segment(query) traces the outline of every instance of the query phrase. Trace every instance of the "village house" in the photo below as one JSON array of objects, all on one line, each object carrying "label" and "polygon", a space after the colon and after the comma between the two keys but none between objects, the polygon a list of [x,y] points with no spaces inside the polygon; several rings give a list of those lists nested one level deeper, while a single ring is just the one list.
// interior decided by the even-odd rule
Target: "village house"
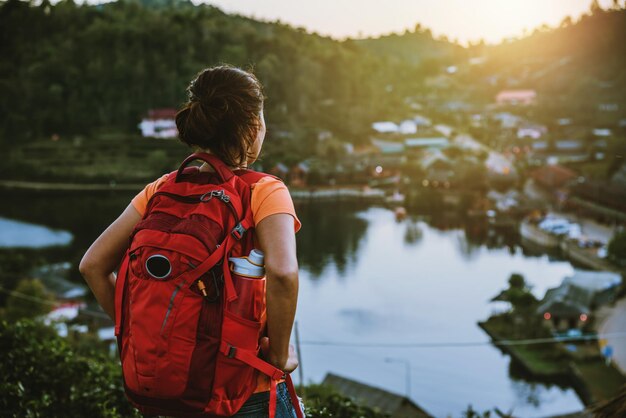
[{"label": "village house", "polygon": [[379,133],[384,134],[389,134],[398,133],[399,131],[399,126],[395,123],[391,121],[381,121],[377,122],[372,123],[372,129]]},{"label": "village house", "polygon": [[378,139],[372,139],[372,145],[377,149],[379,153],[384,154],[399,154],[403,152],[405,148],[404,143],[402,142],[387,141]]},{"label": "village house", "polygon": [[382,389],[371,386],[343,377],[329,373],[326,376],[322,384],[331,387],[341,395],[349,398],[357,403],[389,415],[390,418],[424,418],[432,416],[406,396],[398,395]]},{"label": "village house", "polygon": [[594,137],[605,138],[609,138],[613,135],[611,129],[605,128],[596,128],[592,130],[592,134]]},{"label": "village house", "polygon": [[558,200],[562,200],[566,192],[567,188],[571,183],[575,182],[578,176],[575,172],[561,165],[546,165],[530,172],[529,177],[539,188],[546,192],[549,196]]},{"label": "village house", "polygon": [[499,122],[502,129],[514,129],[520,125],[522,121],[522,118],[516,115],[514,115],[508,112],[500,112],[493,115],[492,119]]},{"label": "village house", "polygon": [[614,300],[622,278],[618,273],[601,271],[592,271],[576,270],[574,274],[565,278],[559,287],[547,289],[545,296],[540,302],[537,311],[555,331],[566,331],[570,329],[581,329],[589,320],[595,309]]},{"label": "village house", "polygon": [[589,148],[583,139],[559,139],[550,144],[546,140],[534,141],[531,145],[533,159],[540,162],[546,162],[551,164],[586,161],[589,157]]},{"label": "village house", "polygon": [[310,169],[308,162],[300,162],[292,167],[289,171],[288,177],[289,179],[289,184],[294,187],[305,187],[307,184],[307,179]]},{"label": "village house", "polygon": [[451,160],[440,151],[438,150],[432,150],[425,155],[421,160],[421,164],[426,174],[422,184],[425,187],[450,187],[451,180],[454,176],[454,165]]},{"label": "village house", "polygon": [[430,119],[422,115],[416,115],[413,119],[413,120],[416,124],[418,128],[418,130],[424,128],[431,127],[432,123]]},{"label": "village house", "polygon": [[404,148],[407,150],[412,150],[417,149],[421,150],[428,149],[444,149],[450,146],[450,141],[445,137],[421,137],[417,138],[409,138],[405,139],[404,144]]},{"label": "village house", "polygon": [[537,94],[535,90],[505,90],[498,93],[496,97],[496,103],[501,106],[509,105],[511,106],[515,106],[519,105],[526,106],[535,104]]},{"label": "village house", "polygon": [[281,179],[286,179],[289,172],[289,168],[284,164],[280,162],[278,162],[267,171],[267,173],[275,176]]},{"label": "village house", "polygon": [[531,139],[535,140],[539,139],[544,136],[547,132],[547,127],[540,125],[524,124],[518,128],[517,133],[517,139]]},{"label": "village house", "polygon": [[177,112],[176,109],[170,108],[163,108],[161,109],[153,109],[149,110],[147,116],[143,118],[141,123],[138,125],[143,137],[164,138],[173,138],[177,137],[178,133],[175,121],[175,117]]},{"label": "village house", "polygon": [[403,135],[408,135],[417,133],[418,129],[418,127],[415,121],[410,119],[406,119],[408,120],[403,120],[398,126],[398,132]]}]

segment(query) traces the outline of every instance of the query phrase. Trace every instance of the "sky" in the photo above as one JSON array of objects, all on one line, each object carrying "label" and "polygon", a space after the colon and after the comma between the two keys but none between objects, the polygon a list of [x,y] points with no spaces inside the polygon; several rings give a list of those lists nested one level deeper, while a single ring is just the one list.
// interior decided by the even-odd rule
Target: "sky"
[{"label": "sky", "polygon": [[[383,34],[413,29],[417,22],[431,29],[435,36],[446,35],[451,40],[455,39],[464,44],[482,39],[489,43],[497,43],[508,37],[521,36],[525,30],[529,31],[544,24],[556,26],[568,15],[576,18],[589,10],[591,0],[323,0],[306,1],[296,0],[194,0],[194,3],[206,3],[214,5],[225,11],[265,20],[277,20],[336,38],[377,36]],[[612,0],[599,0],[600,6],[605,7],[612,5]]]}]

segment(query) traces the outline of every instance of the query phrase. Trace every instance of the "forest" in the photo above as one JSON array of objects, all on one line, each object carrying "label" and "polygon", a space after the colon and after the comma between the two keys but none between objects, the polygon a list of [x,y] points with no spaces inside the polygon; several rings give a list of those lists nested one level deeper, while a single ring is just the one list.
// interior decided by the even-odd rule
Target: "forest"
[{"label": "forest", "polygon": [[403,97],[420,86],[420,66],[390,60],[375,54],[351,41],[340,42],[277,22],[262,22],[239,16],[226,14],[214,7],[206,5],[195,6],[188,1],[166,2],[121,1],[93,6],[75,4],[72,0],[55,3],[11,0],[0,5],[0,132],[0,141],[6,144],[52,135],[92,134],[102,131],[137,132],[137,124],[149,109],[179,106],[186,98],[185,89],[194,75],[205,67],[223,62],[252,69],[264,84],[266,97],[266,118],[275,131],[290,131],[300,135],[323,130],[330,130],[352,142],[363,141],[372,120],[396,112],[404,106]]}]

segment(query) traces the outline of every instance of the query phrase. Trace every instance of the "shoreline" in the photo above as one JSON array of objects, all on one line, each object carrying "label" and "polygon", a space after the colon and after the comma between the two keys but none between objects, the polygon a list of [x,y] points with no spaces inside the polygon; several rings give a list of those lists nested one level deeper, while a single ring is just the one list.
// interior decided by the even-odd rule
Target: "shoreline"
[{"label": "shoreline", "polygon": [[145,187],[145,183],[118,183],[114,182],[108,183],[83,183],[55,182],[41,182],[13,180],[0,180],[0,189],[12,191],[36,191],[57,192],[61,191],[66,192],[121,191],[133,191],[137,192]]},{"label": "shoreline", "polygon": [[[80,183],[58,182],[44,182],[12,180],[4,180],[0,179],[0,190],[20,192],[66,192],[73,193],[96,192],[113,192],[117,191],[126,192],[138,192],[144,188],[147,183]],[[290,194],[294,200],[307,200],[344,199],[349,200],[353,199],[377,202],[382,202],[385,198],[385,193],[382,189],[370,188],[365,185],[348,185],[346,186],[315,186],[304,188],[289,188]]]},{"label": "shoreline", "polygon": [[625,272],[617,266],[585,249],[577,247],[576,243],[564,236],[558,236],[542,230],[525,218],[520,224],[519,229],[521,238],[525,243],[537,248],[538,250],[548,254],[560,255],[574,265],[578,265],[582,266],[586,269],[600,271],[609,271],[623,274]]},{"label": "shoreline", "polygon": [[521,366],[532,378],[545,381],[556,384],[567,384],[572,387],[583,404],[587,407],[595,401],[586,383],[580,374],[571,362],[565,371],[553,372],[543,372],[532,367],[520,353],[512,346],[499,344],[503,339],[496,335],[494,331],[490,330],[488,324],[491,317],[484,321],[478,321],[477,325],[490,337],[494,346],[511,357],[511,359]]}]

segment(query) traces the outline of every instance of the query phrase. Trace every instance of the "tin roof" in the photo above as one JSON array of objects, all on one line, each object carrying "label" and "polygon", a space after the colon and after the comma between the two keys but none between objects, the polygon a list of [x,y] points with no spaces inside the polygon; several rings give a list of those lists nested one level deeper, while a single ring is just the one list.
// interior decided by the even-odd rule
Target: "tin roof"
[{"label": "tin roof", "polygon": [[329,373],[324,379],[323,384],[331,386],[342,395],[350,398],[365,406],[378,409],[394,418],[425,417],[432,417],[410,399],[405,396],[398,395],[382,389],[371,386],[343,377]]}]

